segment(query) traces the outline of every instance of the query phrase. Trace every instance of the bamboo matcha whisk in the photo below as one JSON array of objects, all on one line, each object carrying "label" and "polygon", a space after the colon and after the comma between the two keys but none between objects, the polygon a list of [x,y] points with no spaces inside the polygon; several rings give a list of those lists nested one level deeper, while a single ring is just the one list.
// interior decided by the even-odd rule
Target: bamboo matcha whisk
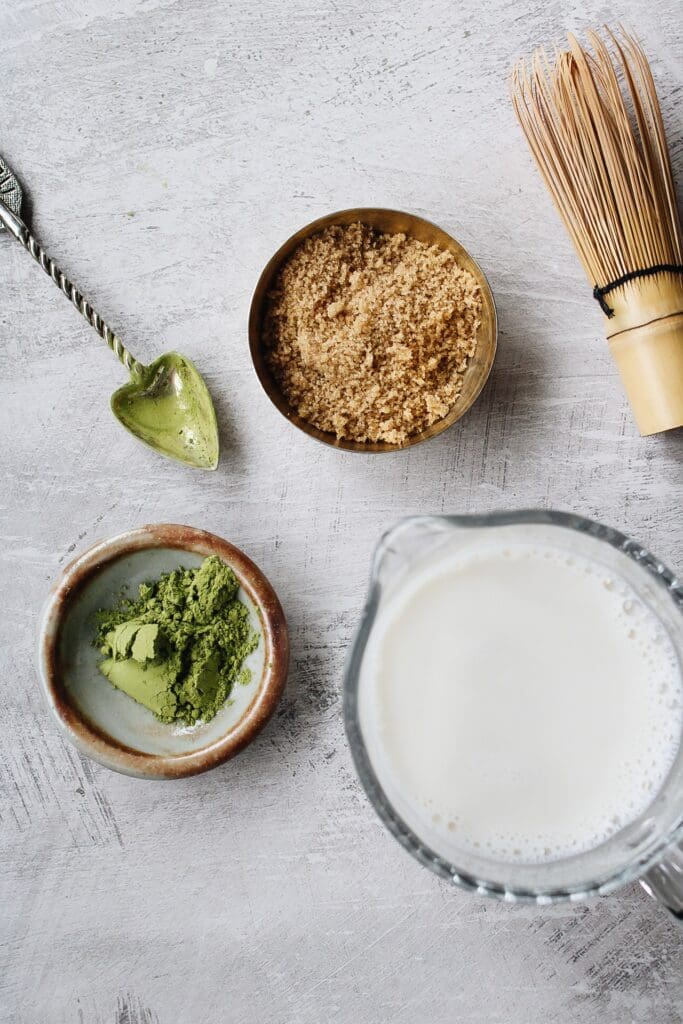
[{"label": "bamboo matcha whisk", "polygon": [[592,52],[582,47],[573,35],[568,36],[568,49],[549,58],[542,49],[515,67],[510,89],[515,111],[538,166],[593,287],[593,294],[606,316],[606,333],[641,433],[650,434],[683,425],[683,249],[680,220],[661,112],[649,64],[638,42],[629,33],[605,31],[606,40],[594,32],[586,33]]}]

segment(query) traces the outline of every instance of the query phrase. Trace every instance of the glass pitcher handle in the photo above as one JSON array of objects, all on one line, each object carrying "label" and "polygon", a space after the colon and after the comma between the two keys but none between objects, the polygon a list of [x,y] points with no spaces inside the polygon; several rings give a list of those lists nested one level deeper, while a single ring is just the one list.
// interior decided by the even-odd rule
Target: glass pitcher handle
[{"label": "glass pitcher handle", "polygon": [[666,853],[665,858],[647,872],[640,880],[641,885],[649,895],[664,905],[674,918],[683,926],[683,848],[676,846]]}]

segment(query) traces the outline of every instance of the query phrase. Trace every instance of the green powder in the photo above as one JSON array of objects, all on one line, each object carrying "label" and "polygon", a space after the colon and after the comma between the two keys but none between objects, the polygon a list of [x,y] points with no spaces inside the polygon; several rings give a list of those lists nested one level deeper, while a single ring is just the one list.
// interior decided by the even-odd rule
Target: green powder
[{"label": "green powder", "polygon": [[112,684],[149,709],[163,722],[188,724],[212,719],[225,703],[235,682],[248,683],[252,675],[244,665],[245,658],[258,646],[259,636],[250,625],[248,608],[237,598],[239,584],[232,570],[216,556],[206,558],[198,569],[180,568],[162,576],[155,582],[140,584],[138,600],[120,599],[114,608],[96,612],[97,630],[96,643],[105,657],[98,667]]}]

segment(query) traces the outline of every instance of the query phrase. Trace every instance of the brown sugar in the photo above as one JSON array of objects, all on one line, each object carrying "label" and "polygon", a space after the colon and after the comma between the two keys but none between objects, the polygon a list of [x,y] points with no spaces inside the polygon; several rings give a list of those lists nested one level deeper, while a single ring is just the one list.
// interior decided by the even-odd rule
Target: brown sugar
[{"label": "brown sugar", "polygon": [[267,364],[286,400],[302,419],[340,439],[400,444],[445,416],[459,395],[468,363],[475,351],[482,297],[473,275],[460,267],[454,254],[400,234],[382,234],[359,222],[346,226],[332,226],[302,241],[280,271],[268,299],[264,334]]}]

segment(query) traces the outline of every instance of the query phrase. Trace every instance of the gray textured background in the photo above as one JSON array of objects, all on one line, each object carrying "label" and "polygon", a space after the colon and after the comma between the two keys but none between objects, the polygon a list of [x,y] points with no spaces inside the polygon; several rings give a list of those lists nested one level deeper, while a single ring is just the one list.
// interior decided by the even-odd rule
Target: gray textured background
[{"label": "gray textured background", "polygon": [[[340,669],[362,600],[372,547],[383,527],[404,513],[544,505],[576,510],[625,529],[674,566],[683,566],[681,496],[682,433],[639,439],[608,356],[599,313],[514,124],[504,82],[512,59],[537,43],[613,16],[613,9],[594,0],[544,3],[365,0],[222,3],[217,0],[4,0],[0,6],[0,149],[25,182],[35,232],[142,359],[174,346],[196,360],[216,396],[224,454],[216,475],[198,475],[161,460],[131,441],[108,413],[108,395],[124,378],[110,354],[18,246],[0,238],[0,310],[3,612],[0,621],[0,1018],[4,1024],[209,1024],[229,1022],[447,1024],[678,1024],[683,1020],[682,937],[637,886],[593,906],[537,912],[480,902],[451,889],[414,863],[377,824],[354,778],[340,718]],[[244,548],[271,577],[287,610],[293,638],[293,671],[278,717],[243,757],[205,776],[171,785],[120,778],[82,759],[59,737],[43,706],[33,670],[36,618],[48,585],[70,555],[101,537],[147,521],[182,521],[216,531]],[[452,231],[486,268],[499,306],[500,351],[489,385],[471,415],[439,439],[402,455],[369,458],[328,451],[290,429],[258,390],[245,345],[250,292],[266,259],[291,232],[315,216],[350,205],[384,205],[413,210]],[[652,57],[679,179],[683,176],[680,6],[675,0],[623,1],[614,12],[639,30]]]}]

